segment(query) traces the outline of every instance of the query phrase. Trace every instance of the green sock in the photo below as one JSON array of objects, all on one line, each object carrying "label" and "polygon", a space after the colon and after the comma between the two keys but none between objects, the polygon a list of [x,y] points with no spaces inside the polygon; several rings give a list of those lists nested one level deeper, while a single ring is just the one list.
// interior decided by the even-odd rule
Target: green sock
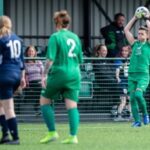
[{"label": "green sock", "polygon": [[139,110],[137,101],[135,97],[135,92],[131,92],[133,93],[130,93],[130,98],[131,108],[133,117],[135,121],[136,122],[140,122]]},{"label": "green sock", "polygon": [[70,109],[68,110],[69,122],[70,130],[70,134],[74,136],[75,135],[76,135],[78,131],[79,121],[79,113],[77,108],[72,108],[74,109]]},{"label": "green sock", "polygon": [[147,106],[146,101],[143,96],[143,92],[138,90],[135,92],[135,96],[137,100],[139,103],[139,105],[142,111],[143,115],[147,115],[148,114],[147,110]]},{"label": "green sock", "polygon": [[42,104],[41,109],[43,116],[45,122],[47,126],[49,131],[55,131],[55,121],[54,112],[53,108],[49,105],[43,105]]}]

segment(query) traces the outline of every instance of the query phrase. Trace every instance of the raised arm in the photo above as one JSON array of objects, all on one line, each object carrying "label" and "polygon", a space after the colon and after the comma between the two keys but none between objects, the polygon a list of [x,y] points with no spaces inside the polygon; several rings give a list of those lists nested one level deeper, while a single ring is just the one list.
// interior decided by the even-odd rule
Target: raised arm
[{"label": "raised arm", "polygon": [[133,35],[130,31],[132,27],[137,20],[137,19],[134,15],[133,17],[128,23],[125,27],[124,30],[126,37],[128,41],[131,45],[134,43],[135,39]]},{"label": "raised arm", "polygon": [[150,20],[148,19],[146,19],[146,23],[148,30],[148,40],[150,43]]}]

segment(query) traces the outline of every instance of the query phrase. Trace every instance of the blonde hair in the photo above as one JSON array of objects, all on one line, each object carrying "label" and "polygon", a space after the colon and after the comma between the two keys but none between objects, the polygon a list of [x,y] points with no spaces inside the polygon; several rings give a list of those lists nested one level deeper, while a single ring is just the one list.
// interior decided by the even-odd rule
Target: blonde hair
[{"label": "blonde hair", "polygon": [[11,19],[7,16],[0,16],[0,37],[3,37],[5,35],[10,35],[11,31],[12,25]]},{"label": "blonde hair", "polygon": [[63,27],[61,28],[66,28],[69,24],[71,19],[67,11],[65,10],[60,10],[62,11],[58,11],[54,13],[54,17],[53,18],[56,25],[59,24]]}]

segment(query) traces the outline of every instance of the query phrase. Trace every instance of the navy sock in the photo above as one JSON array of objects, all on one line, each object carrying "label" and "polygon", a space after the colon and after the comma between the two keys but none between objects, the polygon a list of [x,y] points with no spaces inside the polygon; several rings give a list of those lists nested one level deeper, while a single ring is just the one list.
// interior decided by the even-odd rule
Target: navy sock
[{"label": "navy sock", "polygon": [[5,115],[1,115],[0,118],[0,124],[2,128],[2,136],[4,137],[8,135],[8,129],[7,122],[5,118]]},{"label": "navy sock", "polygon": [[13,139],[14,140],[18,140],[19,139],[18,135],[18,131],[17,122],[16,118],[11,118],[7,120],[8,127]]}]

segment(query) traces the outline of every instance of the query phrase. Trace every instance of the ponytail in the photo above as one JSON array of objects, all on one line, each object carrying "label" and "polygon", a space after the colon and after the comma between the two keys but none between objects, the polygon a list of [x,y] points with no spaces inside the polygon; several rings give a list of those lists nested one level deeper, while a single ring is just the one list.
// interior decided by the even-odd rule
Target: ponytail
[{"label": "ponytail", "polygon": [[6,35],[10,35],[12,26],[11,19],[7,16],[0,16],[0,37],[2,37]]}]

